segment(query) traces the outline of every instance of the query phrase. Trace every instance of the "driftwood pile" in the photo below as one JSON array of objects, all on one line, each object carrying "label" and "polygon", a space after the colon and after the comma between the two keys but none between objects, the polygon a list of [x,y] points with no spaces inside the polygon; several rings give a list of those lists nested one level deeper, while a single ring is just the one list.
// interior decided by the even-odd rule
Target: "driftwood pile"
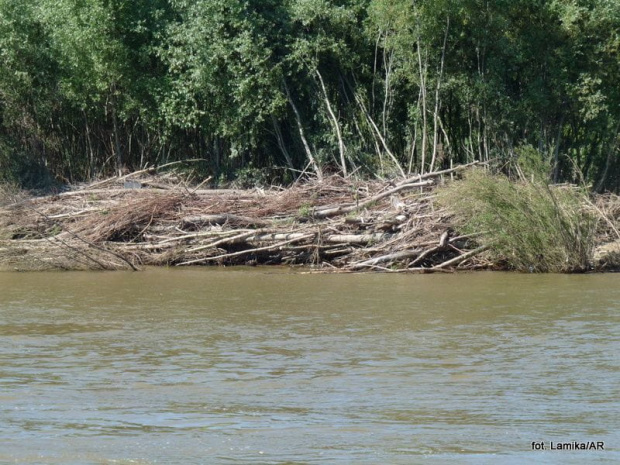
[{"label": "driftwood pile", "polygon": [[396,272],[418,271],[422,272],[491,267],[474,238],[459,235],[453,231],[449,213],[435,205],[434,186],[445,176],[451,176],[468,166],[391,182],[368,182],[349,180],[335,176],[292,186],[286,189],[220,190],[187,187],[164,176],[154,176],[145,171],[88,185],[55,195],[17,200],[0,208],[0,268],[23,270],[70,269],[136,269],[150,265],[186,266],[193,265],[254,265],[258,264],[311,265],[321,270],[344,271],[378,270]]}]

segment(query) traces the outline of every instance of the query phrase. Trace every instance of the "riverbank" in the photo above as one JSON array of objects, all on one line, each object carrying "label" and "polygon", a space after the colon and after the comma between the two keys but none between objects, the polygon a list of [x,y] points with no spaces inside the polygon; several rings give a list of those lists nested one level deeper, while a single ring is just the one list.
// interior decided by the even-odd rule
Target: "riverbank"
[{"label": "riverbank", "polygon": [[[50,196],[5,195],[0,211],[0,268],[21,271],[44,270],[88,270],[139,269],[144,266],[251,265],[302,265],[325,271],[451,272],[457,270],[506,269],[506,263],[493,258],[487,243],[479,240],[481,231],[468,234],[461,233],[452,211],[438,200],[437,188],[473,165],[389,182],[351,180],[335,176],[282,188],[242,190],[234,189],[204,189],[201,185],[190,187],[179,178],[142,171],[81,186]],[[589,206],[600,218],[596,233],[596,251],[592,257],[592,270],[615,269],[620,249],[615,242],[620,238],[616,221],[620,216],[620,202],[616,196],[600,196]]]}]

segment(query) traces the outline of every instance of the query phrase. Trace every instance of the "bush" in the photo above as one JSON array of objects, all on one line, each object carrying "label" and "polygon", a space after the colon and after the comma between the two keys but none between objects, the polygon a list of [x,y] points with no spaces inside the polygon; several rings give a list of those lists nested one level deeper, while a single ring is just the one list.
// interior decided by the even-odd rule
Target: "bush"
[{"label": "bush", "polygon": [[525,271],[540,272],[569,272],[584,271],[591,268],[594,245],[596,219],[583,208],[587,194],[579,188],[555,188],[542,181],[526,182],[514,182],[502,175],[494,175],[482,170],[474,170],[466,175],[464,179],[450,184],[440,191],[440,202],[453,211],[457,222],[466,233],[483,232],[481,243],[488,245],[496,261],[505,263],[509,268]]}]

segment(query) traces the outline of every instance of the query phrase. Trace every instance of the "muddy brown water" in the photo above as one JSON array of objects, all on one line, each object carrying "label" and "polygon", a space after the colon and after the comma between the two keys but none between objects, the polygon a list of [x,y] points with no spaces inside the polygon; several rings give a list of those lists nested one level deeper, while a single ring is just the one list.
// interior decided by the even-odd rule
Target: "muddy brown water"
[{"label": "muddy brown water", "polygon": [[[275,269],[233,270],[207,269],[179,270],[154,269],[138,273],[0,273],[0,463],[85,464],[417,464],[620,463],[620,275],[530,275],[491,273],[444,275],[307,275]],[[604,441],[605,451],[549,450],[551,443]],[[542,442],[547,450],[532,451],[532,442]]]}]

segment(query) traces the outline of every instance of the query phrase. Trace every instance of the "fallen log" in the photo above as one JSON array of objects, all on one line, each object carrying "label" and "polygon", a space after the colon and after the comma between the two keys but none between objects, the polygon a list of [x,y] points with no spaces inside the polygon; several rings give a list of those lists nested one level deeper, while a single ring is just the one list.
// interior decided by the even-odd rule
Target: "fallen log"
[{"label": "fallen log", "polygon": [[208,262],[209,261],[217,261],[224,260],[245,255],[249,255],[271,250],[275,250],[286,245],[306,239],[312,238],[316,234],[312,233],[304,236],[284,241],[268,246],[255,248],[232,253],[228,253],[212,257],[207,257],[178,263],[177,266],[184,266],[192,264]]},{"label": "fallen log", "polygon": [[365,244],[382,241],[392,236],[392,234],[384,233],[374,233],[370,234],[331,234],[325,235],[320,239],[324,242],[329,243],[358,244]]},{"label": "fallen log", "polygon": [[349,269],[356,270],[373,267],[381,263],[392,262],[400,260],[414,258],[418,256],[423,250],[421,249],[413,249],[384,255],[370,259],[360,262],[354,263],[348,266]]},{"label": "fallen log", "polygon": [[252,236],[256,231],[247,231],[230,237],[224,238],[208,244],[193,248],[187,250],[187,252],[193,253],[204,250],[217,247],[221,245],[229,245],[246,241],[248,237]]},{"label": "fallen log", "polygon": [[392,189],[383,192],[377,195],[368,198],[362,202],[354,204],[341,205],[317,210],[313,212],[312,216],[318,219],[330,217],[349,213],[366,207],[382,199],[404,190],[420,187],[430,186],[434,184],[432,180],[403,184]]},{"label": "fallen log", "polygon": [[243,216],[226,213],[222,214],[201,215],[186,217],[181,220],[181,228],[186,228],[191,226],[198,227],[202,227],[206,225],[217,225],[232,224],[236,225],[263,227],[267,226],[269,222],[264,220]]},{"label": "fallen log", "polygon": [[485,245],[456,257],[434,266],[430,269],[435,270],[439,270],[451,266],[458,264],[465,260],[473,257],[489,249],[491,245]]},{"label": "fallen log", "polygon": [[419,175],[409,177],[398,184],[403,185],[418,181],[435,178],[444,175],[448,174],[452,174],[475,166],[486,165],[489,163],[487,162],[475,161],[470,163],[456,166],[456,167],[438,171],[435,171]]}]

